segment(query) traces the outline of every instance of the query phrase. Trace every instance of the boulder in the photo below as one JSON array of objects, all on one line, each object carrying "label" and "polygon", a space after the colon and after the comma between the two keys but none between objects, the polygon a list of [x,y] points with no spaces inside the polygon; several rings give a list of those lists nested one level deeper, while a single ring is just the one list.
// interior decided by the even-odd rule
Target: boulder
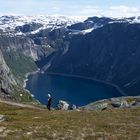
[{"label": "boulder", "polygon": [[92,105],[92,103],[88,105],[83,108],[85,110],[91,110],[89,111],[98,110],[103,110],[107,109],[108,105],[108,103],[106,102],[104,103],[98,103],[94,104],[94,102]]},{"label": "boulder", "polygon": [[72,110],[76,110],[77,109],[76,105],[72,105]]},{"label": "boulder", "polygon": [[138,101],[134,101],[136,102],[132,102],[131,105],[131,106],[136,107],[140,107],[140,102]]},{"label": "boulder", "polygon": [[111,104],[114,108],[118,108],[121,107],[121,102],[119,101],[115,101],[111,102]]},{"label": "boulder", "polygon": [[121,108],[126,108],[130,107],[130,106],[126,100],[122,100],[121,103]]},{"label": "boulder", "polygon": [[61,110],[68,110],[69,109],[69,105],[66,101],[60,100],[57,106],[58,109]]},{"label": "boulder", "polygon": [[132,106],[136,106],[137,102],[138,101],[134,101],[130,102],[130,104],[131,108]]},{"label": "boulder", "polygon": [[121,100],[117,99],[119,100],[113,101],[112,100],[111,105],[115,108],[125,108],[130,107],[130,106],[126,100]]}]

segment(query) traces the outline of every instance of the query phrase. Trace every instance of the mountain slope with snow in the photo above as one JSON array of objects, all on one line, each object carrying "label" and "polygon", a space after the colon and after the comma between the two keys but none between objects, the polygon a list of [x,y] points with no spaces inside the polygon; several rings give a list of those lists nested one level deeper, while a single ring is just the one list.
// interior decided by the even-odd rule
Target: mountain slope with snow
[{"label": "mountain slope with snow", "polygon": [[18,26],[22,26],[27,24],[31,24],[34,23],[42,25],[41,27],[44,28],[58,28],[68,26],[81,21],[83,20],[83,18],[77,17],[73,17],[57,16],[1,16],[0,19],[0,29],[2,29],[4,31],[12,31]]},{"label": "mountain slope with snow", "polygon": [[[77,34],[78,32],[85,34],[93,29],[99,28],[107,24],[118,23],[129,23],[131,24],[136,23],[140,23],[140,17],[123,18],[117,19],[118,18],[96,17],[89,17],[86,21],[84,17],[60,16],[42,16],[44,15],[36,16],[13,16],[9,15],[7,16],[1,16],[0,19],[0,30],[2,30],[4,32],[14,33],[14,35],[25,35],[25,33],[30,32],[28,33],[34,34],[38,33],[40,30],[49,29],[53,30],[58,28],[67,27],[73,31]],[[31,26],[33,26],[31,30],[28,30],[29,26],[33,25]],[[23,32],[22,28],[26,28]],[[79,31],[83,30],[82,31],[84,32],[80,32]],[[76,31],[77,29],[77,32],[74,31]],[[78,29],[77,28],[78,26]]]}]

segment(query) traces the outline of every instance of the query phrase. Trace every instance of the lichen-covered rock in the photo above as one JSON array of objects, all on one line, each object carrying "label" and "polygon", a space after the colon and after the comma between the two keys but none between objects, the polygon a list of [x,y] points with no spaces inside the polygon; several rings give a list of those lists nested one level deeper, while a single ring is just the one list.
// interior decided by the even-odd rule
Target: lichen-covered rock
[{"label": "lichen-covered rock", "polygon": [[110,100],[110,104],[115,108],[126,108],[130,106],[127,101],[126,99],[122,98],[111,98]]},{"label": "lichen-covered rock", "polygon": [[90,111],[95,110],[99,110],[112,109],[116,108],[117,109],[125,108],[138,107],[140,106],[140,96],[125,96],[127,97],[122,97],[107,99],[94,102],[80,108],[81,109],[88,110],[92,110]]},{"label": "lichen-covered rock", "polygon": [[108,104],[107,100],[102,100],[100,101],[94,102],[83,107],[82,108],[82,109],[87,110],[93,111],[94,110],[103,110],[107,109],[108,105]]},{"label": "lichen-covered rock", "polygon": [[87,110],[105,110],[106,109],[108,104],[106,103],[102,103],[100,104],[92,105],[92,104],[86,107]]}]

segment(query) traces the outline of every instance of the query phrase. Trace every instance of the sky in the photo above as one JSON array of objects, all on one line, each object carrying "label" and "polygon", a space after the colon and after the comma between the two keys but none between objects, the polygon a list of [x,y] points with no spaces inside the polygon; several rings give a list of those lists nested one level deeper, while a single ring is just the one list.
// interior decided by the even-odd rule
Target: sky
[{"label": "sky", "polygon": [[140,0],[0,0],[0,15],[14,15],[12,14],[19,15],[57,15],[76,16],[83,16],[87,17],[92,16],[99,16],[118,17],[123,17],[140,16]]}]

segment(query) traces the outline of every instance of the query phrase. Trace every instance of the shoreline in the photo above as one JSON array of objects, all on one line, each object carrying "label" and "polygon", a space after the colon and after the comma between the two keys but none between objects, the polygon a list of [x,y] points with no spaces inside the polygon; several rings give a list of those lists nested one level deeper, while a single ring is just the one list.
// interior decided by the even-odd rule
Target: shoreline
[{"label": "shoreline", "polygon": [[31,75],[33,75],[39,72],[40,70],[40,69],[39,67],[36,71],[30,72],[25,74],[25,79],[23,83],[23,88],[27,90],[26,88],[26,84],[29,79],[28,77]]},{"label": "shoreline", "polygon": [[[67,77],[75,78],[79,78],[87,80],[90,80],[94,82],[99,82],[97,83],[103,84],[114,87],[118,92],[121,92],[119,93],[123,96],[120,97],[127,97],[128,95],[124,92],[123,91],[120,87],[114,84],[100,80],[99,80],[92,78],[84,76],[77,75],[67,74],[61,73],[47,72],[41,72],[39,67],[36,71],[30,72],[25,75],[25,79],[26,78],[24,81],[23,88],[29,92],[30,92],[30,91],[26,89],[26,84],[29,79],[28,77],[31,75],[37,74],[37,73],[49,75],[53,75]],[[31,93],[30,93],[33,98],[35,96]],[[112,98],[114,98],[113,96]]]},{"label": "shoreline", "polygon": [[97,80],[97,79],[84,76],[78,75],[68,74],[62,73],[48,72],[41,72],[40,69],[39,67],[37,70],[26,74],[25,76],[26,78],[24,81],[23,89],[24,87],[26,90],[26,84],[29,79],[27,78],[31,75],[33,75],[37,73],[43,74],[54,75],[59,76],[70,77],[75,78],[79,78],[87,80],[92,80],[92,81],[104,84],[111,86],[115,88],[117,89],[115,90],[118,90],[122,95],[123,96],[127,96],[127,94],[118,86],[112,83],[106,82],[107,81]]},{"label": "shoreline", "polygon": [[105,100],[107,101],[113,99],[111,100],[116,99],[122,99],[133,98],[131,99],[136,98],[140,98],[140,95],[132,96],[128,95],[123,92],[120,87],[114,84],[107,82],[103,81],[88,77],[84,76],[77,75],[67,74],[61,73],[45,72],[41,72],[39,68],[37,70],[26,74],[25,76],[26,78],[24,81],[24,86],[23,88],[30,93],[31,96],[40,103],[40,101],[34,97],[34,96],[30,91],[26,89],[26,83],[29,79],[29,76],[32,75],[39,73],[40,74],[53,75],[67,77],[75,78],[79,78],[87,80],[92,80],[90,81],[101,83],[99,84],[104,84],[110,86],[111,86],[117,90],[117,91],[121,93],[122,96],[117,97],[113,97],[113,96],[110,98],[103,99],[97,100],[79,107],[81,107],[89,105],[92,103],[100,102],[101,101],[105,101]]},{"label": "shoreline", "polygon": [[45,72],[45,74],[52,75],[61,76],[68,77],[79,78],[87,80],[91,80],[96,82],[108,85],[113,87],[117,89],[115,90],[118,90],[122,95],[123,96],[127,96],[127,94],[118,86],[112,83],[107,82],[105,81],[99,80],[92,78],[84,76],[69,74],[59,73],[49,72]]}]

